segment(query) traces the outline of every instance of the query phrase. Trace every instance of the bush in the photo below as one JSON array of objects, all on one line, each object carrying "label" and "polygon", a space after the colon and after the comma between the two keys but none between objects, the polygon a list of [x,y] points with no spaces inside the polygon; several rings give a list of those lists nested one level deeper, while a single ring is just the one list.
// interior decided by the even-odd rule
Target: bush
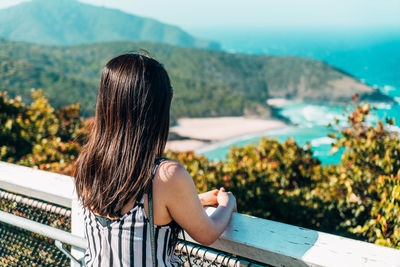
[{"label": "bush", "polygon": [[363,225],[359,225],[354,228],[351,228],[350,231],[363,237],[370,242],[373,242],[377,244],[396,248],[400,248],[400,173],[396,176],[378,176],[377,190],[380,194],[378,200],[374,201],[368,218]]},{"label": "bush", "polygon": [[[367,104],[362,104],[355,108],[348,118],[348,125],[340,131],[340,135],[334,136],[337,142],[333,144],[333,152],[344,147],[344,152],[340,163],[330,172],[325,172],[327,181],[321,184],[322,189],[331,201],[328,205],[339,213],[340,221],[338,228],[356,234],[361,238],[373,241],[380,235],[376,234],[372,235],[370,229],[368,233],[364,231],[366,223],[371,224],[370,219],[383,213],[390,214],[395,211],[396,196],[394,184],[400,172],[400,138],[396,133],[390,132],[381,120],[372,125],[365,122],[372,108]],[[386,125],[393,125],[393,120],[387,120]],[[394,215],[390,220],[399,222]],[[371,235],[377,237],[371,239]],[[393,205],[388,204],[393,201]]]},{"label": "bush", "polygon": [[74,105],[55,110],[51,106],[46,97],[41,90],[31,90],[32,103],[26,107],[19,96],[10,100],[6,92],[0,93],[0,143],[1,147],[0,156],[0,160],[2,160],[45,170],[49,170],[71,175],[72,165],[73,161],[79,153],[80,149],[80,143],[86,134],[84,126],[83,119],[79,117],[79,104]]}]

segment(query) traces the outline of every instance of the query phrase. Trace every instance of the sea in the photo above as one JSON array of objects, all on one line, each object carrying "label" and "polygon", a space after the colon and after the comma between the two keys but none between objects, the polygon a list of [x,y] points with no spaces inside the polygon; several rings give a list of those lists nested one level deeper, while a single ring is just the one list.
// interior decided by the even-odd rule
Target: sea
[{"label": "sea", "polygon": [[[394,104],[374,102],[377,109],[369,118],[369,122],[373,125],[378,119],[395,118],[395,126],[390,129],[400,132],[400,29],[390,28],[392,29],[366,29],[330,30],[326,29],[312,30],[290,29],[271,30],[259,29],[255,30],[243,29],[226,29],[222,30],[212,29],[198,29],[194,32],[197,36],[214,40],[220,43],[223,50],[233,53],[280,55],[282,56],[299,56],[324,61],[345,71],[393,98]],[[200,149],[196,152],[204,155],[211,160],[224,160],[231,146],[241,146],[259,141],[262,135],[284,141],[292,136],[298,144],[303,146],[310,141],[314,156],[320,159],[323,164],[337,164],[341,157],[341,152],[331,154],[331,145],[334,140],[328,137],[329,133],[338,131],[333,127],[326,127],[334,122],[335,118],[345,122],[346,114],[352,106],[351,102],[340,105],[334,105],[307,103],[288,104],[280,107],[278,114],[291,122],[291,126],[280,129],[269,131],[257,136],[252,135],[235,138]]]}]

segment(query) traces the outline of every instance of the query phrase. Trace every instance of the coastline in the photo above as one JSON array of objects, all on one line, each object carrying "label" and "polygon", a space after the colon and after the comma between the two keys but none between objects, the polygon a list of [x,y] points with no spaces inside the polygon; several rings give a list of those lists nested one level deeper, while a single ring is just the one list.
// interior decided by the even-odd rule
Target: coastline
[{"label": "coastline", "polygon": [[287,123],[277,119],[265,119],[241,116],[237,117],[223,117],[201,118],[183,118],[178,120],[178,125],[171,128],[170,132],[178,135],[183,138],[180,140],[169,140],[167,143],[166,150],[178,151],[179,152],[196,150],[196,152],[211,150],[216,146],[219,146],[223,143],[230,143],[235,140],[247,139],[275,129],[283,128],[288,126]]}]

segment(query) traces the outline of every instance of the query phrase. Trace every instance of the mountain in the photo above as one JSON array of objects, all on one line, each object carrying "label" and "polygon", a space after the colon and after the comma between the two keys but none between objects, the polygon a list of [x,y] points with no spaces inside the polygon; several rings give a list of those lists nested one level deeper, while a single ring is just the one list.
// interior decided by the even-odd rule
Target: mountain
[{"label": "mountain", "polygon": [[122,40],[133,40],[159,42],[175,45],[211,49],[219,49],[219,43],[197,39],[176,26],[164,24],[155,20],[126,13],[119,10],[95,6],[86,4],[73,0],[33,0],[9,8],[0,10],[0,36],[9,40],[24,41],[41,44],[62,45],[67,45]]},{"label": "mountain", "polygon": [[42,88],[47,93],[52,104],[57,107],[80,102],[83,116],[90,116],[94,114],[96,97],[101,71],[106,62],[119,54],[143,48],[164,64],[171,77],[174,94],[172,109],[173,118],[188,117],[251,115],[270,116],[270,110],[266,103],[267,99],[273,97],[281,97],[319,103],[336,102],[349,103],[353,94],[358,93],[361,98],[388,100],[388,97],[346,73],[324,62],[299,57],[261,56],[225,53],[221,51],[211,51],[199,49],[179,47],[164,44],[140,42],[111,42],[72,46],[50,46],[0,40],[0,91],[6,90],[12,95],[21,95],[24,100],[29,99],[30,88]]}]

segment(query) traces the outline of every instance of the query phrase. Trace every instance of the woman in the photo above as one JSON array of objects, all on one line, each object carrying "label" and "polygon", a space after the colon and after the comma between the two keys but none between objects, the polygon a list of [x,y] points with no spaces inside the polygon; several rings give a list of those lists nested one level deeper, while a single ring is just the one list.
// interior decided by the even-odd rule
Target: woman
[{"label": "woman", "polygon": [[[101,78],[94,122],[87,144],[83,147],[75,166],[75,180],[77,193],[84,207],[86,235],[88,242],[88,248],[85,257],[86,266],[152,266],[147,196],[150,187],[153,197],[155,245],[156,255],[154,260],[157,266],[177,266],[177,258],[174,253],[178,232],[182,228],[196,241],[205,245],[211,245],[227,227],[236,204],[234,196],[222,188],[198,195],[191,177],[182,165],[174,161],[161,159],[168,137],[170,107],[172,96],[172,89],[168,75],[161,64],[149,56],[138,54],[124,54],[109,61],[103,70]],[[205,213],[203,206],[219,204],[216,210],[210,217]]]}]

